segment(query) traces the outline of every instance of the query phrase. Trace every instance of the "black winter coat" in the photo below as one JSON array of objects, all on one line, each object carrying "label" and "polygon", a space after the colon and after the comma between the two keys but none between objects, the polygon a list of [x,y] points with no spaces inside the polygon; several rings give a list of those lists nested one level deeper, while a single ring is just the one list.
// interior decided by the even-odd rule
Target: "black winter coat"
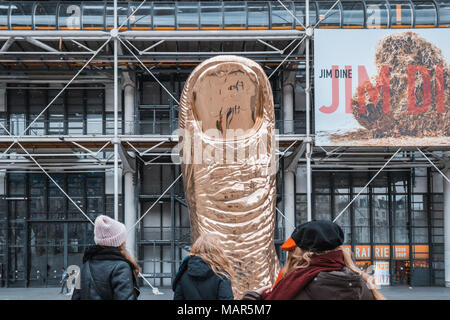
[{"label": "black winter coat", "polygon": [[136,300],[139,294],[139,292],[134,274],[133,275],[134,266],[127,260],[122,255],[119,248],[115,247],[105,247],[96,245],[88,248],[85,253],[83,259],[83,265],[81,269],[80,289],[75,289],[71,300]]},{"label": "black winter coat", "polygon": [[[341,271],[320,272],[303,290],[301,290],[293,300],[376,300],[363,278],[345,266]],[[260,300],[261,296],[257,293],[253,291],[245,292],[242,300]]]},{"label": "black winter coat", "polygon": [[172,288],[174,292],[174,300],[233,300],[234,298],[231,285],[231,280],[224,276],[216,274],[207,263],[197,256],[194,256],[184,259],[173,282]]}]

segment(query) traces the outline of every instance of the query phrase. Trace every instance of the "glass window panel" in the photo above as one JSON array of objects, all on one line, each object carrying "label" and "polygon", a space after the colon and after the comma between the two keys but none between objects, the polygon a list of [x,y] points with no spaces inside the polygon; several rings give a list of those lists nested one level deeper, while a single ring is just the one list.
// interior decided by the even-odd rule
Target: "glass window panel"
[{"label": "glass window panel", "polygon": [[[53,181],[49,180],[48,185],[49,183],[49,195],[52,196],[63,196],[63,194],[58,187]],[[62,188],[64,189],[64,176],[65,175],[57,173],[59,174],[51,174],[52,179]]]},{"label": "glass window panel", "polygon": [[48,255],[47,262],[47,271],[48,269],[47,278],[47,285],[59,285],[62,274],[62,269],[64,266],[64,247],[61,245],[56,245],[47,248]]},{"label": "glass window panel", "polygon": [[315,172],[313,175],[313,184],[314,192],[319,193],[330,193],[330,180],[331,176],[330,173],[326,172]]},{"label": "glass window panel", "polygon": [[[118,3],[117,6],[117,27],[118,27],[124,23],[124,25],[121,29],[126,29],[129,21],[125,22],[128,16],[128,4],[124,3]],[[106,26],[108,30],[109,30],[113,29],[114,25],[114,7],[113,3],[109,2],[108,2],[106,6]]]},{"label": "glass window panel", "polygon": [[248,2],[248,29],[269,29],[269,7],[267,2]]},{"label": "glass window panel", "polygon": [[[81,220],[86,218],[83,215],[75,205],[70,201],[68,203],[68,218],[71,219],[79,219]],[[85,211],[85,209],[83,197],[72,197],[72,199],[83,212]]]},{"label": "glass window panel", "polygon": [[40,30],[51,30],[56,29],[56,19],[57,15],[56,13],[57,5],[54,3],[38,3],[35,8],[34,19],[35,29]]},{"label": "glass window panel", "polygon": [[438,2],[439,6],[439,25],[445,27],[445,26],[450,27],[450,2],[446,1],[440,1]]},{"label": "glass window panel", "polygon": [[[293,26],[293,22],[294,18],[292,16],[280,3],[276,2],[271,2],[271,17],[272,29],[291,29]],[[284,2],[285,7],[289,9],[292,13],[294,11],[293,2]]]},{"label": "glass window panel", "polygon": [[340,24],[341,16],[341,12],[339,4],[334,5],[336,1],[327,1],[323,2],[317,2],[319,14],[319,21],[323,21],[317,26],[319,27],[334,28],[339,28]]},{"label": "glass window panel", "polygon": [[175,6],[171,3],[156,3],[155,1],[153,9],[154,29],[159,30],[170,30],[175,29]]},{"label": "glass window panel", "polygon": [[365,195],[361,194],[353,203],[352,205],[354,209],[354,224],[357,226],[369,226],[369,199],[367,195]]},{"label": "glass window panel", "polygon": [[407,196],[405,195],[395,195],[394,197],[393,195],[392,210],[393,214],[392,215],[393,219],[392,220],[394,226],[406,226],[408,221],[407,209]]},{"label": "glass window panel", "polygon": [[372,187],[372,192],[376,194],[384,194],[388,193],[388,178],[386,173],[381,172],[374,180],[370,185],[371,189]]},{"label": "glass window panel", "polygon": [[74,114],[68,116],[68,134],[71,135],[82,135],[83,133],[83,126],[84,128],[83,122],[83,118],[82,114]]},{"label": "glass window panel", "polygon": [[246,29],[246,6],[245,2],[224,2],[224,21],[225,29]]},{"label": "glass window panel", "polygon": [[64,96],[62,93],[54,102],[53,99],[59,94],[59,90],[48,90],[47,93],[48,97],[47,100],[48,102],[53,101],[53,102],[48,110],[48,116],[49,120],[48,127],[48,135],[60,135],[64,134],[65,130],[65,123],[64,116],[65,112],[64,103]]},{"label": "glass window panel", "polygon": [[342,1],[343,11],[343,28],[364,28],[364,7],[362,2],[358,1]]},{"label": "glass window panel", "polygon": [[68,186],[67,193],[71,196],[82,196],[84,192],[84,178],[83,180],[84,175],[82,174],[68,174],[67,176],[67,180]]},{"label": "glass window panel", "polygon": [[295,225],[298,225],[307,222],[307,208],[306,195],[301,194],[297,194],[296,197],[296,218]]},{"label": "glass window panel", "polygon": [[45,246],[48,244],[47,241],[47,228],[48,224],[44,223],[31,223],[30,226],[30,245],[35,246]]},{"label": "glass window panel", "polygon": [[64,219],[65,217],[65,211],[66,199],[65,197],[57,196],[49,196],[48,199],[48,213],[49,219]]},{"label": "glass window panel", "polygon": [[373,215],[373,227],[374,243],[389,243],[389,212],[388,195],[374,195],[372,199],[372,203],[373,207],[372,209]]},{"label": "glass window panel", "polygon": [[31,197],[29,201],[30,218],[33,219],[45,219],[47,214],[45,206],[44,198],[42,197]]},{"label": "glass window panel", "polygon": [[45,90],[29,90],[28,98],[29,110],[30,114],[29,119],[30,117],[30,123],[35,119],[37,119],[32,125],[28,131],[30,135],[45,135],[45,113],[38,117],[38,116],[44,109],[48,103],[47,102],[47,96]]},{"label": "glass window panel", "polygon": [[360,244],[366,243],[370,243],[370,231],[369,227],[361,227],[356,226],[355,228],[354,226],[354,239],[355,243]]},{"label": "glass window panel", "polygon": [[394,227],[393,229],[393,233],[394,237],[393,242],[398,243],[409,243],[409,241],[408,230],[406,226],[404,227]]},{"label": "glass window panel", "polygon": [[[106,135],[110,135],[114,134],[114,114],[109,112],[107,114],[106,112],[105,129],[105,133]],[[118,131],[121,132],[122,132],[122,121],[119,121],[118,126]],[[121,117],[121,113],[119,113],[119,120]]]},{"label": "glass window panel", "polygon": [[[339,217],[335,222],[343,229],[345,238],[344,239],[344,243],[351,243],[351,230],[350,211],[348,207]],[[334,218],[338,216],[341,212],[348,204],[350,200],[350,196],[347,194],[342,194],[338,195],[335,195],[334,199],[335,203],[334,207],[335,211],[333,215]]]},{"label": "glass window panel", "polygon": [[87,193],[89,196],[101,194],[103,193],[103,185],[104,181],[102,173],[97,175],[98,176],[88,177],[86,181]]},{"label": "glass window panel", "polygon": [[8,277],[10,284],[14,284],[16,281],[20,281],[25,279],[25,266],[24,261],[25,253],[24,248],[18,247],[10,247],[8,250],[9,259],[8,260],[9,268],[9,272]]},{"label": "glass window panel", "polygon": [[202,29],[221,29],[223,21],[222,9],[223,3],[221,2],[200,2],[200,21]]},{"label": "glass window panel", "polygon": [[10,173],[8,179],[9,181],[8,185],[9,195],[12,196],[25,196],[26,191],[25,190],[25,174],[19,173]]},{"label": "glass window panel", "polygon": [[87,117],[87,134],[101,135],[103,131],[102,114],[88,114]]},{"label": "glass window panel", "polygon": [[394,2],[390,3],[391,28],[407,28],[411,27],[412,23],[412,10],[410,2],[404,1],[398,1]]},{"label": "glass window panel", "polygon": [[34,3],[32,2],[16,2],[11,4],[11,25],[12,29],[25,30],[32,30],[32,11]]},{"label": "glass window panel", "polygon": [[20,135],[25,129],[25,114],[16,114],[12,113],[11,115],[10,113],[10,128],[9,130],[11,134],[16,135]]},{"label": "glass window panel", "polygon": [[[144,4],[140,6],[142,2],[139,2],[132,2],[130,5],[130,12],[134,12],[134,16],[131,16],[129,20],[130,28],[134,30],[150,30],[152,26],[152,4]],[[139,6],[139,8],[136,12],[135,11]]]},{"label": "glass window panel", "polygon": [[0,29],[2,30],[9,29],[8,20],[8,15],[10,3],[0,3]]},{"label": "glass window panel", "polygon": [[81,8],[78,4],[70,3],[66,3],[60,2],[59,6],[59,10],[58,21],[59,29],[64,30],[80,29],[81,25]]},{"label": "glass window panel", "polygon": [[15,222],[10,221],[9,230],[9,245],[12,246],[22,246],[24,245],[25,237],[25,227],[23,221]]},{"label": "glass window panel", "polygon": [[183,29],[188,30],[195,30],[199,28],[199,10],[197,2],[177,2],[177,19],[178,29],[183,30]]},{"label": "glass window panel", "polygon": [[87,2],[84,2],[82,10],[83,14],[83,29],[88,30],[103,30],[105,23],[104,24],[105,16],[105,2],[100,2],[91,1]]},{"label": "glass window panel", "polygon": [[364,172],[359,172],[352,174],[352,176],[353,194],[358,194],[362,189],[362,194],[368,193],[368,188],[363,189],[363,187],[370,181],[370,177],[368,173]]},{"label": "glass window panel", "polygon": [[[305,19],[306,13],[305,14],[306,7],[305,3],[295,2],[295,15],[297,19],[294,19],[294,23],[297,29],[303,29],[303,25],[304,27],[306,23]],[[310,21],[310,23],[313,23],[313,21]],[[310,3],[310,7],[311,9],[311,5]],[[315,9],[314,7],[314,11],[315,13]],[[298,22],[300,21],[301,23]]]},{"label": "glass window panel", "polygon": [[411,203],[412,215],[412,226],[419,227],[425,227],[428,225],[427,206],[427,202],[426,204],[427,199],[426,195],[419,195],[416,194],[412,195]]},{"label": "glass window panel", "polygon": [[436,8],[432,1],[428,1],[418,2],[414,1],[415,11],[415,27],[432,27],[436,25],[437,23],[437,19]]},{"label": "glass window panel", "polygon": [[97,215],[102,214],[103,214],[104,210],[104,205],[103,196],[98,196],[96,197],[88,197],[87,200],[87,207],[88,213]]},{"label": "glass window panel", "polygon": [[412,228],[412,242],[415,243],[428,243],[428,228]]},{"label": "glass window panel", "polygon": [[386,3],[382,1],[366,1],[366,24],[367,28],[387,28],[388,18],[388,13]]}]

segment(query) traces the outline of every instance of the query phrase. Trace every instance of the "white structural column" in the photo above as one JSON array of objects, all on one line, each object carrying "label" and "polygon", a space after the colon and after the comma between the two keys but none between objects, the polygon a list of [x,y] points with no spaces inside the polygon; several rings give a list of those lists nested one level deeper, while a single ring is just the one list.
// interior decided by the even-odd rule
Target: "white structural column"
[{"label": "white structural column", "polygon": [[[450,183],[443,179],[443,188],[444,196],[443,194],[444,206],[444,256],[445,278],[445,286],[450,288]],[[447,170],[444,172],[447,177],[450,178],[450,169],[447,165]]]},{"label": "white structural column", "polygon": [[[285,237],[289,238],[294,229],[295,219],[295,173],[290,170],[285,170],[284,173],[283,200],[285,217],[287,221],[285,221]],[[295,72],[290,72],[284,77],[283,86],[283,105],[284,127],[284,134],[290,134],[294,133],[293,117],[294,113],[294,98],[295,76]]]},{"label": "white structural column", "polygon": [[[128,233],[126,243],[127,251],[135,258],[136,256],[136,239],[135,226],[137,219],[136,195],[135,170],[125,170],[125,166],[123,171],[124,181],[124,220]],[[124,113],[125,129],[125,134],[134,134],[135,108],[135,86],[134,77],[128,72],[123,72],[122,77],[123,81],[122,84],[124,91],[124,105],[123,109]],[[135,162],[133,155],[129,160]]]},{"label": "white structural column", "polygon": [[295,77],[295,72],[284,72],[283,83],[283,117],[284,121],[283,125],[284,129],[284,134],[294,134],[294,122],[293,124],[294,116],[294,99]]}]

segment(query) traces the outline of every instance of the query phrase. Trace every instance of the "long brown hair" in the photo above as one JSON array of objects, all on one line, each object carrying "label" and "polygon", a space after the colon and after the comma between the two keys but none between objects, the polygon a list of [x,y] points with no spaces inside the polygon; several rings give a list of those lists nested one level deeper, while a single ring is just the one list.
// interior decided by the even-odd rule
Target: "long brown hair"
[{"label": "long brown hair", "polygon": [[199,236],[194,243],[191,250],[189,254],[190,257],[195,256],[202,258],[211,268],[216,274],[222,275],[228,278],[232,281],[234,276],[234,274],[231,262],[222,248],[218,237],[214,235],[204,233]]},{"label": "long brown hair", "polygon": [[138,278],[140,271],[140,269],[136,261],[131,256],[127,250],[126,249],[126,243],[124,242],[120,247],[120,251],[121,253],[124,257],[126,259],[134,266],[134,268],[133,272],[135,277]]},{"label": "long brown hair", "polygon": [[317,252],[303,250],[297,246],[294,250],[289,251],[285,268],[285,272],[284,277],[297,269],[306,268],[310,265],[311,259],[314,255],[322,255],[330,252],[335,251],[341,250],[343,252],[344,262],[345,266],[354,272],[358,274],[363,278],[374,295],[375,299],[380,300],[385,300],[385,298],[376,288],[375,282],[372,276],[363,271],[359,269],[353,261],[349,253],[341,246],[340,246],[332,250]]}]

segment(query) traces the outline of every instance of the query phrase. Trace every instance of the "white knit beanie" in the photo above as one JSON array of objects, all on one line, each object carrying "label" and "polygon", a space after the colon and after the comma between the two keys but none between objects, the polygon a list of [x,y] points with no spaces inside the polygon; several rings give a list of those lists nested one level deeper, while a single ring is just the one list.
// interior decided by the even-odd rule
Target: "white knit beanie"
[{"label": "white knit beanie", "polygon": [[105,215],[101,215],[96,218],[95,222],[94,233],[94,240],[97,245],[113,247],[118,247],[122,245],[126,240],[127,235],[127,231],[125,225]]}]

